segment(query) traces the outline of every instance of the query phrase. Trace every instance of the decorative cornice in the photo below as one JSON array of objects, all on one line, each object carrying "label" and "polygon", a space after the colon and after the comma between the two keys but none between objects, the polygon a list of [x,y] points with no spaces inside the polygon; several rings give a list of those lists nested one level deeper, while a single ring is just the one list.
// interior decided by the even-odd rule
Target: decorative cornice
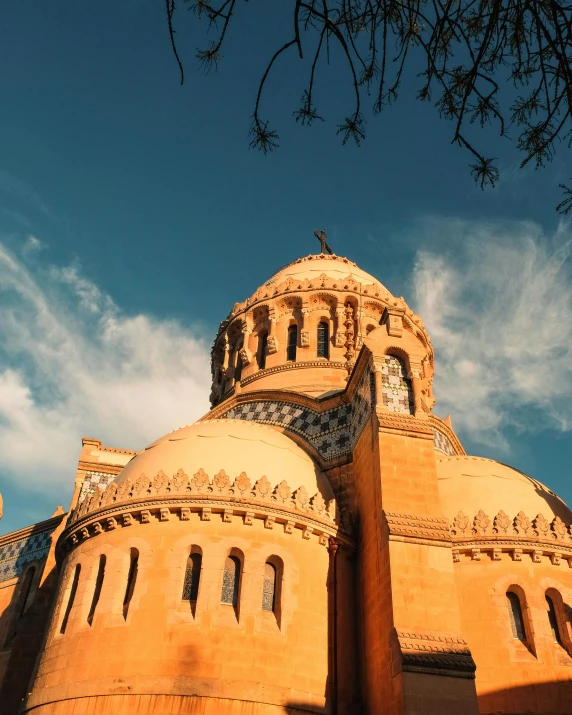
[{"label": "decorative cornice", "polygon": [[432,517],[383,511],[388,536],[389,540],[402,541],[413,540],[431,544],[450,547],[451,539],[448,520],[443,517]]},{"label": "decorative cornice", "polygon": [[264,521],[264,527],[271,530],[277,525],[282,526],[286,534],[293,534],[295,529],[301,532],[304,539],[317,538],[321,545],[328,546],[330,537],[353,548],[355,545],[352,539],[337,528],[335,524],[315,513],[302,513],[296,509],[289,510],[278,505],[256,503],[252,501],[214,498],[203,495],[197,495],[193,498],[177,496],[160,498],[151,497],[131,502],[104,507],[79,518],[65,529],[58,541],[56,554],[59,561],[79,543],[102,533],[131,526],[166,522],[174,518],[182,522],[189,521],[191,513],[198,514],[201,521],[210,521],[214,515],[219,515],[224,523],[232,523],[237,517],[244,526],[252,526],[254,518]]},{"label": "decorative cornice", "polygon": [[395,634],[398,641],[402,659],[402,670],[408,672],[417,672],[473,679],[475,676],[476,666],[466,642],[462,636],[455,634],[438,634],[396,629]]},{"label": "decorative cornice", "polygon": [[289,362],[260,370],[241,380],[241,386],[245,386],[257,380],[278,372],[310,368],[327,368],[340,369],[347,373],[348,366],[353,367],[353,363],[341,362],[336,362],[323,359],[322,360],[304,361]]},{"label": "decorative cornice", "polygon": [[482,553],[490,552],[493,561],[499,561],[503,552],[509,552],[515,561],[521,561],[523,552],[531,554],[533,562],[539,563],[543,555],[548,556],[553,564],[558,565],[561,559],[567,560],[572,569],[572,525],[567,525],[557,516],[550,522],[540,513],[532,520],[521,511],[512,519],[502,510],[492,519],[481,509],[472,520],[461,511],[454,517],[451,529],[453,554],[453,561],[458,562],[462,553],[470,554],[473,561],[480,561]]},{"label": "decorative cornice", "polygon": [[102,445],[101,440],[94,438],[86,437],[82,437],[82,445],[92,445],[97,449],[103,451],[111,453],[120,454],[135,455],[138,453],[137,451],[125,449]]},{"label": "decorative cornice", "polygon": [[[80,460],[78,463],[78,470],[81,470],[116,475],[120,473],[124,469],[125,465],[110,464],[108,463],[89,462]],[[138,452],[133,452],[134,457]]]},{"label": "decorative cornice", "polygon": [[379,407],[376,410],[380,432],[405,434],[409,436],[423,439],[434,440],[434,429],[426,419],[421,420],[412,415],[408,415],[404,413],[390,413]]},{"label": "decorative cornice", "polygon": [[187,520],[191,511],[200,511],[202,520],[209,520],[203,515],[220,512],[225,518],[234,514],[244,516],[246,525],[251,525],[251,518],[272,518],[272,522],[284,523],[292,528],[303,528],[307,534],[335,536],[349,526],[344,514],[337,515],[335,500],[325,502],[320,492],[310,496],[303,485],[293,491],[285,480],[273,486],[264,475],[254,485],[244,471],[232,481],[223,469],[211,479],[201,468],[191,479],[181,470],[171,477],[160,471],[152,480],[143,474],[133,481],[127,479],[119,483],[113,482],[103,490],[99,488],[93,495],[86,497],[70,515],[67,526],[58,543],[58,549],[72,548],[79,539],[96,535],[107,528],[115,528],[114,522],[120,517],[126,527],[135,519],[147,524],[145,515],[159,512],[161,522],[169,519],[162,517],[173,509],[180,514],[181,521]]}]

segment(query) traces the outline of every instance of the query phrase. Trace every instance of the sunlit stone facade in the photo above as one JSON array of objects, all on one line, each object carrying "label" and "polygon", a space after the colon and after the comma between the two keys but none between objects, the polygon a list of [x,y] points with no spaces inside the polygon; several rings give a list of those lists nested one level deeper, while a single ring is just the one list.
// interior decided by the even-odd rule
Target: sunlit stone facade
[{"label": "sunlit stone facade", "polygon": [[563,714],[571,712],[572,512],[555,494],[526,475],[493,460],[467,456],[450,423],[433,415],[434,353],[421,318],[376,279],[343,257],[311,254],[282,268],[224,319],[212,347],[212,410],[196,423],[167,434],[139,453],[103,446],[99,440],[84,438],[70,508],[39,524],[0,538],[0,698],[2,715],[159,714],[269,715],[302,713],[392,715]]}]

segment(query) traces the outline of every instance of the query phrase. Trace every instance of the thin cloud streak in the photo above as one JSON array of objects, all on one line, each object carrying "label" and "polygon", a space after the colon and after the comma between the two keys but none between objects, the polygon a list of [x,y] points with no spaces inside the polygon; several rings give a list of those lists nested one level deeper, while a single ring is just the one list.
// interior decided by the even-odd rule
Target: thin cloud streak
[{"label": "thin cloud streak", "polygon": [[525,431],[538,430],[538,416],[542,416],[542,426],[566,431],[572,429],[572,283],[570,259],[572,239],[564,223],[552,237],[544,236],[539,226],[529,222],[502,224],[433,219],[428,224],[428,236],[447,237],[448,245],[457,248],[455,253],[419,252],[416,257],[413,279],[415,308],[423,318],[436,350],[435,394],[437,399],[436,412],[444,415],[451,413],[454,425],[474,440],[509,449],[502,430],[509,425]]},{"label": "thin cloud streak", "polygon": [[176,321],[161,321],[147,315],[127,316],[114,304],[113,300],[84,276],[78,266],[30,268],[25,259],[16,256],[0,243],[0,459],[0,475],[46,492],[71,487],[83,434],[101,438],[114,446],[137,449],[172,429],[195,420],[207,411],[210,380],[208,348],[196,329],[188,329]]}]

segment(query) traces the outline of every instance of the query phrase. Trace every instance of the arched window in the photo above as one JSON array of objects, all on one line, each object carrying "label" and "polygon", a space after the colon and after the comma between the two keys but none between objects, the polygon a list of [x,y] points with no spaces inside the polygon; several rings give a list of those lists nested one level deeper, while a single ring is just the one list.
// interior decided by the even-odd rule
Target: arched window
[{"label": "arched window", "polygon": [[65,633],[66,628],[76,595],[79,579],[81,569],[81,565],[77,564],[75,568],[73,579],[66,609],[62,622],[60,630],[60,633]]},{"label": "arched window", "polygon": [[138,571],[138,561],[139,553],[137,549],[133,548],[132,547],[130,557],[130,564],[127,581],[125,594],[123,604],[123,615],[125,619],[127,616],[130,604],[135,588]]},{"label": "arched window", "polygon": [[298,330],[297,325],[291,325],[288,329],[287,354],[287,361],[296,361],[296,355],[298,334]]},{"label": "arched window", "polygon": [[553,601],[550,596],[546,595],[546,600],[548,608],[548,618],[554,642],[562,645],[562,640],[560,634],[555,606]]},{"label": "arched window", "polygon": [[241,565],[239,557],[230,555],[226,557],[224,568],[222,589],[221,596],[221,603],[231,605],[236,608],[238,604]]},{"label": "arched window", "polygon": [[268,335],[267,330],[259,334],[258,343],[258,347],[257,360],[259,369],[265,369],[266,365],[267,344],[268,340]]},{"label": "arched window", "polygon": [[94,617],[96,608],[100,597],[104,578],[106,561],[106,555],[101,555],[100,557],[94,592],[90,609],[87,619],[89,625],[91,625]]},{"label": "arched window", "polygon": [[239,350],[237,354],[236,363],[234,373],[234,378],[235,382],[239,382],[241,380],[243,364],[241,355]]},{"label": "arched window", "polygon": [[516,593],[510,591],[506,593],[507,601],[507,606],[510,624],[513,637],[514,638],[526,643],[526,633],[520,599]]},{"label": "arched window", "polygon": [[276,568],[271,562],[266,562],[265,564],[263,588],[262,603],[262,611],[274,612],[275,608],[276,590]]},{"label": "arched window", "polygon": [[202,555],[199,553],[191,553],[188,558],[185,573],[185,577],[183,586],[182,599],[187,600],[192,604],[196,603],[197,599],[202,565]]},{"label": "arched window", "polygon": [[382,367],[382,398],[384,406],[391,412],[410,414],[414,414],[414,404],[413,393],[410,382],[407,377],[407,372],[404,364],[401,359],[393,355],[385,355]]},{"label": "arched window", "polygon": [[329,356],[329,324],[323,321],[318,324],[317,337],[317,357],[328,358]]}]

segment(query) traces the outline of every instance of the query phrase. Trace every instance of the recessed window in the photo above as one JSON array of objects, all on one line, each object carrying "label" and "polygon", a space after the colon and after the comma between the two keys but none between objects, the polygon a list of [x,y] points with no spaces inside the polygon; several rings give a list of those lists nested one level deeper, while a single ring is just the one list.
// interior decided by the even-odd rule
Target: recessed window
[{"label": "recessed window", "polygon": [[272,563],[266,562],[265,566],[263,587],[262,608],[263,611],[274,612],[275,608],[276,590],[276,568]]},{"label": "recessed window", "polygon": [[562,642],[559,629],[556,611],[554,602],[550,596],[546,595],[546,600],[548,608],[548,618],[551,631],[554,642],[562,645]]},{"label": "recessed window", "polygon": [[506,593],[507,601],[507,606],[511,630],[513,638],[519,640],[524,643],[526,643],[526,635],[522,610],[520,599],[516,593],[510,591]]},{"label": "recessed window", "polygon": [[81,570],[81,565],[77,564],[75,568],[73,578],[66,609],[62,622],[60,630],[61,634],[65,633],[67,626],[70,614],[73,606],[76,594]]},{"label": "recessed window", "polygon": [[242,362],[242,358],[240,352],[237,353],[237,354],[235,370],[234,371],[234,379],[237,383],[241,380],[243,364]]},{"label": "recessed window", "polygon": [[296,361],[296,357],[298,334],[298,330],[297,325],[291,325],[288,329],[287,354],[287,361]]},{"label": "recessed window", "polygon": [[132,547],[130,557],[130,564],[127,581],[125,594],[123,604],[123,616],[126,618],[134,592],[136,584],[138,572],[138,561],[139,553],[137,549],[133,548]]},{"label": "recessed window", "polygon": [[329,356],[329,324],[323,321],[319,323],[317,333],[317,357],[328,358]]},{"label": "recessed window", "polygon": [[268,337],[268,333],[265,331],[259,335],[259,340],[257,357],[258,365],[259,369],[265,369],[266,365],[266,360]]},{"label": "recessed window", "polygon": [[225,560],[221,598],[221,604],[231,605],[236,608],[238,604],[241,565],[240,560],[237,556],[227,556]]},{"label": "recessed window", "polygon": [[202,563],[202,555],[199,553],[191,553],[188,558],[185,573],[185,577],[183,586],[182,599],[190,601],[191,604],[196,603],[198,595]]},{"label": "recessed window", "polygon": [[105,573],[106,557],[105,555],[101,555],[99,561],[98,570],[94,592],[90,609],[87,619],[90,626],[92,624],[98,602],[99,602]]}]

